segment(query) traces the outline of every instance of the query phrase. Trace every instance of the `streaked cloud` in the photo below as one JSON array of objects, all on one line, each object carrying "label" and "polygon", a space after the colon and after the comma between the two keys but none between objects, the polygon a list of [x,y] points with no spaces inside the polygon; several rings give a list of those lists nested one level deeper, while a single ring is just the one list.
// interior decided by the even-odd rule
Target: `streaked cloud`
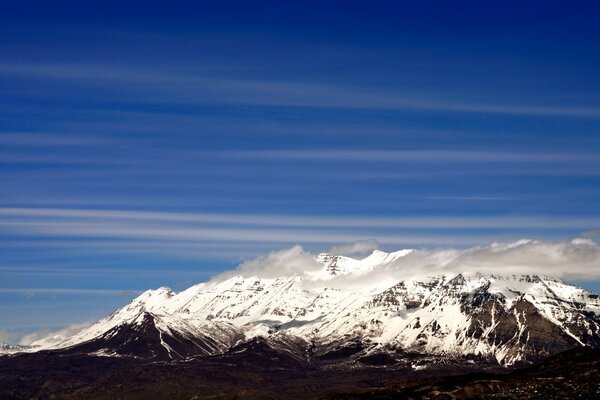
[{"label": "streaked cloud", "polygon": [[69,288],[0,288],[0,293],[15,294],[19,294],[27,296],[32,296],[40,294],[57,295],[79,295],[102,296],[125,296],[129,297],[142,292],[138,290],[124,290],[102,289]]},{"label": "streaked cloud", "polygon": [[[174,269],[164,270],[150,269],[142,267],[120,268],[113,268],[109,266],[102,268],[94,268],[83,266],[76,266],[68,268],[52,266],[39,267],[19,265],[13,266],[0,266],[0,273],[13,275],[17,274],[20,275],[33,276],[37,275],[46,276],[73,276],[77,277],[94,276],[108,276],[117,274],[121,276],[127,276],[143,274],[146,276],[151,275],[161,276],[170,275],[177,275],[194,276],[199,279],[213,275],[215,271],[209,270],[196,269],[180,270]],[[111,244],[105,246],[114,248]],[[31,242],[28,247],[32,247]],[[91,246],[87,243],[86,246]],[[51,243],[46,244],[51,245]]]},{"label": "streaked cloud", "polygon": [[84,82],[97,87],[99,81],[111,82],[130,89],[129,100],[140,103],[153,102],[167,102],[171,104],[210,103],[246,104],[257,105],[308,107],[421,111],[494,114],[596,118],[600,118],[600,108],[591,107],[551,106],[519,104],[489,104],[455,100],[444,100],[437,98],[424,98],[414,94],[393,94],[373,92],[364,89],[328,84],[319,84],[311,82],[229,78],[172,72],[164,69],[136,69],[113,65],[77,64],[5,63],[0,64],[0,74],[7,76],[17,76],[21,78],[34,78],[64,80]]},{"label": "streaked cloud", "polygon": [[89,135],[72,135],[48,133],[30,132],[0,132],[0,145],[17,146],[83,146],[105,144],[113,142],[103,138],[97,137],[93,137]]},{"label": "streaked cloud", "polygon": [[[285,229],[235,228],[215,227],[211,228],[193,227],[146,226],[131,224],[100,222],[91,225],[85,222],[65,222],[1,221],[0,227],[10,229],[13,234],[20,232],[48,236],[66,236],[84,238],[133,238],[151,240],[182,241],[220,241],[243,242],[290,243],[296,242],[309,243],[321,243],[354,242],[362,239],[365,235],[357,231],[335,232],[327,232],[322,229]],[[376,239],[385,244],[401,243],[435,245],[439,245],[447,243],[458,244],[472,244],[480,241],[481,235],[445,235],[433,234],[429,235],[401,234],[379,234]]]},{"label": "streaked cloud", "polygon": [[[600,222],[600,217],[562,216],[482,216],[478,217],[468,216],[381,217],[375,216],[364,217],[352,216],[284,215],[220,214],[180,212],[143,211],[94,209],[51,208],[0,207],[0,217],[8,218],[18,217],[48,219],[48,223],[52,224],[54,218],[64,218],[66,222],[87,219],[102,221],[137,221],[175,223],[209,223],[233,225],[310,227],[344,228],[348,227],[367,228],[420,228],[443,229],[460,227],[461,229],[500,228],[544,228],[553,229],[590,227]],[[15,224],[26,226],[30,221],[15,220]],[[3,220],[9,225],[12,220]]]},{"label": "streaked cloud", "polygon": [[517,197],[503,196],[428,196],[424,199],[431,200],[440,200],[461,201],[515,201],[519,199]]},{"label": "streaked cloud", "polygon": [[0,233],[11,236],[13,240],[1,247],[12,249],[13,253],[32,246],[45,251],[68,251],[72,254],[163,254],[173,257],[199,259],[225,259],[232,260],[256,255],[269,249],[299,243],[310,247],[323,249],[334,246],[335,252],[342,254],[363,253],[381,245],[391,248],[398,246],[435,247],[452,245],[462,247],[480,244],[501,238],[513,238],[521,232],[541,231],[546,235],[560,235],[566,230],[580,232],[600,225],[600,216],[436,216],[402,217],[362,216],[273,215],[146,211],[110,209],[43,208],[1,207],[0,212]]},{"label": "streaked cloud", "polygon": [[219,153],[227,156],[256,159],[299,160],[361,161],[376,162],[405,161],[424,161],[440,163],[539,163],[572,162],[576,161],[587,162],[598,162],[599,154],[529,152],[472,150],[375,150],[325,149],[308,149],[287,149],[225,152]]}]

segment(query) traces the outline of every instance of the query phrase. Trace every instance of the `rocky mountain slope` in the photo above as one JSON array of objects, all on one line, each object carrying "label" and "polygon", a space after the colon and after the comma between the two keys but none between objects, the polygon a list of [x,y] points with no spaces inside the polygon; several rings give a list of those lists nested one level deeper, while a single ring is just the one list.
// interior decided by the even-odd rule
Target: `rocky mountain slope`
[{"label": "rocky mountain slope", "polygon": [[[195,357],[223,354],[258,339],[272,348],[285,351],[299,360],[317,360],[333,363],[396,363],[410,361],[410,367],[416,370],[427,367],[433,360],[457,360],[504,365],[531,363],[572,348],[582,346],[600,347],[600,300],[598,295],[553,278],[535,275],[495,275],[475,273],[449,273],[412,277],[398,281],[384,274],[376,281],[361,281],[361,277],[377,268],[383,269],[412,254],[412,249],[392,253],[376,252],[361,260],[326,254],[317,256],[318,268],[301,273],[268,278],[238,275],[218,278],[192,287],[177,294],[166,288],[147,291],[121,309],[70,337],[51,337],[33,343],[27,351],[57,349],[74,354],[129,357],[151,360],[187,360]],[[406,358],[407,354],[420,354],[420,358]]]}]

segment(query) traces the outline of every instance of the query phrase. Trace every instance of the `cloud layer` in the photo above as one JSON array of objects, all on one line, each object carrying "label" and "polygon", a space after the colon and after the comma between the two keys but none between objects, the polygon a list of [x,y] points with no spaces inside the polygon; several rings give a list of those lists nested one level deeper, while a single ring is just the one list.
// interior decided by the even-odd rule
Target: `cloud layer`
[{"label": "cloud layer", "polygon": [[[421,97],[417,94],[406,95],[367,90],[361,87],[345,86],[294,80],[288,81],[261,79],[226,79],[203,75],[183,75],[181,71],[165,72],[147,70],[143,73],[138,69],[130,69],[113,66],[78,64],[53,64],[1,63],[0,68],[0,76],[34,79],[69,81],[93,87],[99,80],[105,82],[125,87],[130,100],[140,102],[163,101],[171,95],[169,102],[179,104],[240,104],[260,106],[286,106],[305,107],[423,111],[435,111],[440,112],[539,116],[554,115],[573,117],[596,118],[600,117],[600,110],[595,107],[552,106],[509,103],[505,104],[482,103],[467,101],[446,101],[430,97]],[[109,92],[107,99],[116,95]],[[139,90],[141,82],[143,89]]]},{"label": "cloud layer", "polygon": [[[300,243],[311,249],[323,249],[333,245],[331,252],[340,255],[361,256],[383,245],[394,247],[472,246],[500,239],[509,240],[517,238],[515,232],[526,230],[530,232],[540,231],[546,237],[564,237],[564,231],[588,232],[600,224],[599,217],[499,216],[432,216],[424,215],[416,217],[287,215],[138,211],[122,209],[100,209],[0,207],[0,233],[11,237],[13,250],[21,244],[25,248],[38,247],[65,248],[73,252],[126,254],[166,254],[171,256],[197,258],[221,258],[254,257],[275,248],[284,248]],[[353,243],[350,247],[339,243]]]},{"label": "cloud layer", "polygon": [[[554,242],[531,240],[526,239],[509,243],[493,243],[466,249],[448,248],[429,250],[416,250],[391,263],[380,265],[359,275],[340,275],[326,283],[338,288],[349,287],[359,287],[389,281],[396,281],[418,276],[444,274],[471,273],[478,272],[485,274],[510,275],[515,274],[533,274],[549,276],[568,280],[579,279],[600,279],[600,245],[589,239],[580,238],[569,241]],[[236,270],[220,277],[236,274],[247,276],[272,277],[293,274],[300,274],[311,280],[310,273],[323,267],[315,263],[315,255],[306,251],[298,245],[290,249],[273,252],[269,254],[241,264]],[[366,242],[359,242],[352,245],[337,248],[343,250],[363,250],[369,247]]]},{"label": "cloud layer", "polygon": [[57,343],[61,342],[66,338],[76,333],[90,325],[92,323],[88,322],[86,323],[72,324],[60,330],[56,331],[51,331],[47,329],[42,329],[25,335],[20,338],[19,344],[24,346],[29,345],[34,342],[41,339],[51,340]]}]

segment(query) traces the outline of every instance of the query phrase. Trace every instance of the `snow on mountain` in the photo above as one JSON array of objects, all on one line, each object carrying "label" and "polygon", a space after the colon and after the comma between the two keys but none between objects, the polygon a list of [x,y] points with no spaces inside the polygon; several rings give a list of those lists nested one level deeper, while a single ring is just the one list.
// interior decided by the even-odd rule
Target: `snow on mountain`
[{"label": "snow on mountain", "polygon": [[68,348],[96,354],[181,359],[200,354],[219,354],[237,343],[256,337],[265,338],[278,345],[293,340],[309,344],[318,353],[350,343],[363,343],[367,353],[384,352],[393,349],[451,357],[476,356],[507,365],[525,361],[533,361],[576,346],[600,346],[600,300],[598,295],[555,279],[537,275],[506,275],[467,273],[443,273],[391,282],[387,279],[363,285],[340,285],[337,280],[350,277],[357,280],[377,268],[383,269],[415,252],[411,249],[388,253],[377,250],[362,260],[322,253],[316,258],[322,265],[321,270],[272,278],[240,275],[199,284],[177,294],[166,288],[146,291],[128,305],[68,338],[51,337],[32,343],[32,349]]},{"label": "snow on mountain", "polygon": [[25,352],[29,350],[29,346],[15,345],[10,345],[5,343],[1,343],[3,344],[0,344],[0,354],[11,354],[16,353]]},{"label": "snow on mountain", "polygon": [[325,253],[319,254],[316,259],[321,263],[325,264],[326,268],[308,275],[316,279],[327,279],[339,275],[352,275],[357,276],[364,275],[370,272],[376,267],[391,263],[409,254],[415,250],[411,249],[405,249],[391,253],[388,253],[378,250],[373,251],[368,257],[358,260],[353,258],[342,256],[336,256]]},{"label": "snow on mountain", "polygon": [[33,348],[46,349],[70,346],[84,342],[94,338],[106,332],[115,327],[132,320],[145,311],[151,311],[155,308],[158,308],[172,297],[175,293],[170,289],[165,287],[154,290],[147,290],[123,308],[117,310],[107,317],[83,329],[72,336],[66,337],[59,335],[52,335],[37,341],[32,342],[29,347]]}]

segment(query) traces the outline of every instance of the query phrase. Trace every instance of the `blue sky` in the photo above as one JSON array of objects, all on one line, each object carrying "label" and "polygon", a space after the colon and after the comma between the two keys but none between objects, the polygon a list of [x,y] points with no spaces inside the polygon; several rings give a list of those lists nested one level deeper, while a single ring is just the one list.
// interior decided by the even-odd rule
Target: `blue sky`
[{"label": "blue sky", "polygon": [[[313,252],[362,239],[376,239],[382,248],[470,246],[525,237],[555,241],[594,235],[600,224],[600,30],[594,3],[521,2],[483,5],[478,2],[299,2],[294,5],[264,2],[176,3],[23,2],[2,5],[0,28],[0,329],[22,332],[55,327],[95,319],[128,301],[137,291],[165,285],[179,290],[268,251],[300,244]],[[576,282],[598,291],[598,281]]]}]

